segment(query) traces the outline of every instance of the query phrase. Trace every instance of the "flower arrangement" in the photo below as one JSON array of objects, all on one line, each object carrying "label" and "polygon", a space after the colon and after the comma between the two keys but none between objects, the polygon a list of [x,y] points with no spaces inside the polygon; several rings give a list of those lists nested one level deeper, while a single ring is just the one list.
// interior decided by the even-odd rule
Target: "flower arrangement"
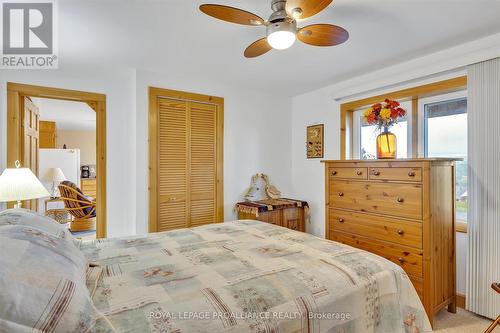
[{"label": "flower arrangement", "polygon": [[377,103],[373,104],[370,108],[366,109],[364,113],[364,119],[368,124],[372,125],[376,125],[379,130],[383,128],[386,129],[397,123],[400,118],[406,116],[406,111],[400,107],[400,103],[393,100],[385,99],[385,101],[381,103]]}]

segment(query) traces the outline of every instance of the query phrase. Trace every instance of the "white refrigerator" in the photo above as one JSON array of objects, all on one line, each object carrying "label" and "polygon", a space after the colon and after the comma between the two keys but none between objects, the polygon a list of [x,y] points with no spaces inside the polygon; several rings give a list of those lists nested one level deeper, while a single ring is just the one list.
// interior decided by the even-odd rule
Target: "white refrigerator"
[{"label": "white refrigerator", "polygon": [[[49,168],[60,168],[62,171],[66,179],[74,183],[80,188],[80,149],[39,149],[39,177],[41,180]],[[41,199],[39,202],[39,212],[43,214],[45,211],[45,200]],[[43,182],[44,186],[51,192],[52,182]],[[63,208],[63,204],[60,203],[61,207],[56,207],[51,203],[51,208]]]}]

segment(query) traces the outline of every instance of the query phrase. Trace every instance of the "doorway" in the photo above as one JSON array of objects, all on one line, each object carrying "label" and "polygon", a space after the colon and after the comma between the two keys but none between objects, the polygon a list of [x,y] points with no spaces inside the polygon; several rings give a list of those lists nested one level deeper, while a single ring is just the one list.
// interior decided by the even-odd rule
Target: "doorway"
[{"label": "doorway", "polygon": [[[39,178],[45,175],[40,175],[39,164],[40,136],[40,115],[33,100],[45,99],[54,101],[68,101],[86,103],[95,114],[95,173],[96,177],[95,196],[96,238],[106,238],[106,104],[106,96],[102,94],[14,83],[7,83],[7,159],[8,167],[13,167],[16,160],[20,161],[22,166],[30,168]],[[36,210],[38,203],[34,202],[25,202],[23,206]],[[47,142],[47,136],[44,132],[45,140]]]}]

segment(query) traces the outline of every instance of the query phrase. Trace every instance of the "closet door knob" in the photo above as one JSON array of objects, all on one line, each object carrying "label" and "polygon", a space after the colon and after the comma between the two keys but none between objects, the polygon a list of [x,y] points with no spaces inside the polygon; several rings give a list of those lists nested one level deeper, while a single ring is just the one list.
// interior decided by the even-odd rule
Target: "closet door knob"
[{"label": "closet door knob", "polygon": [[338,195],[339,197],[343,197],[344,195],[344,193],[343,192],[339,192]]},{"label": "closet door knob", "polygon": [[404,236],[404,230],[400,229],[396,231],[398,232],[397,233],[402,236],[403,234]]},{"label": "closet door knob", "polygon": [[363,174],[363,172],[359,170],[355,173],[359,176]]},{"label": "closet door knob", "polygon": [[332,175],[334,176],[337,175],[337,171],[332,171]]},{"label": "closet door knob", "polygon": [[415,172],[411,171],[409,173],[408,171],[408,176],[411,177],[415,177],[416,173],[415,175]]},{"label": "closet door knob", "polygon": [[339,218],[339,223],[344,223],[344,219],[343,218]]},{"label": "closet door knob", "polygon": [[401,257],[399,257],[398,260],[402,265],[405,261],[405,259]]},{"label": "closet door knob", "polygon": [[397,200],[398,203],[403,203],[404,202],[404,198],[398,197]]}]

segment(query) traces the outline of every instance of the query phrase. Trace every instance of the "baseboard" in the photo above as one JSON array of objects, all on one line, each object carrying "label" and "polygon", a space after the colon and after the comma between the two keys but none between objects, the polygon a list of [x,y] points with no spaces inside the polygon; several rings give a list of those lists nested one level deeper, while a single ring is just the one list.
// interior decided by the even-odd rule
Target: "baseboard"
[{"label": "baseboard", "polygon": [[457,293],[456,295],[456,299],[457,307],[459,307],[465,309],[465,302],[466,298],[465,295],[464,295]]}]

